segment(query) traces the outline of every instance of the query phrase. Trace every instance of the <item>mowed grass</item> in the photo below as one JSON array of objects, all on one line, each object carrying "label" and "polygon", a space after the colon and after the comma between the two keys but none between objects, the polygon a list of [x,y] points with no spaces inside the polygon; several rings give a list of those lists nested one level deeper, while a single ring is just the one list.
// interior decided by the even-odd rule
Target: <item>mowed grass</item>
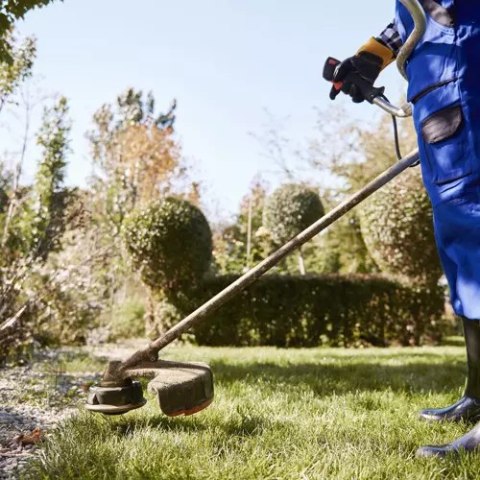
[{"label": "mowed grass", "polygon": [[177,347],[167,350],[167,358],[210,362],[216,378],[216,399],[211,407],[196,416],[171,419],[161,414],[155,399],[150,396],[147,407],[120,417],[108,417],[82,412],[51,435],[42,447],[41,456],[23,474],[26,479],[198,479],[349,479],[472,479],[480,477],[480,456],[462,456],[438,461],[414,458],[418,445],[444,442],[461,435],[468,429],[468,425],[430,424],[417,420],[417,410],[427,406],[443,406],[455,401],[462,392],[464,377],[464,351],[462,345],[431,348],[405,348],[349,350],[335,349],[214,348]]}]

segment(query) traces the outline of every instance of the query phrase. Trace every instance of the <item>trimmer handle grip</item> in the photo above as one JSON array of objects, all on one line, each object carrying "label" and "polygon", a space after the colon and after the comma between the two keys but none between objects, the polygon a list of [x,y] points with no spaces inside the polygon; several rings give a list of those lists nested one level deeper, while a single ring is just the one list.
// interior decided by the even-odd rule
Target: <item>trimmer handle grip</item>
[{"label": "trimmer handle grip", "polygon": [[341,91],[344,85],[349,83],[354,84],[359,88],[363,96],[369,103],[373,103],[376,98],[383,96],[385,89],[384,87],[375,87],[369,82],[356,72],[349,72],[342,82],[334,82],[334,79],[337,69],[342,62],[330,56],[325,63],[323,71],[323,78],[328,81],[333,83],[334,88],[338,91]]},{"label": "trimmer handle grip", "polygon": [[[333,57],[328,57],[325,63],[323,70],[323,78],[328,81],[333,83],[334,78],[336,71],[338,67],[341,63],[341,61]],[[334,83],[335,87],[339,86],[340,90],[342,84],[340,83]]]}]

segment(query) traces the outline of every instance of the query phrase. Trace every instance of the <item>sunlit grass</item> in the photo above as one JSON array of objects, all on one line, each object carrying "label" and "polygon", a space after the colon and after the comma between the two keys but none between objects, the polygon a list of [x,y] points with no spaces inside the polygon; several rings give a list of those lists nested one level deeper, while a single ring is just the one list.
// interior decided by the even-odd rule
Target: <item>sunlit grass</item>
[{"label": "sunlit grass", "polygon": [[121,417],[104,417],[83,412],[55,432],[44,445],[41,458],[29,467],[24,477],[30,479],[288,479],[457,479],[478,478],[480,455],[438,462],[414,459],[415,448],[426,443],[441,443],[462,434],[468,427],[464,425],[433,425],[417,420],[417,411],[424,406],[444,405],[457,399],[462,390],[464,375],[463,347],[459,346],[428,348],[347,350],[342,349],[280,350],[269,348],[216,349],[187,347],[173,348],[167,353],[170,358],[210,362],[216,377],[216,400],[210,408],[193,417],[170,419],[161,414],[155,400],[150,397],[146,407]]}]

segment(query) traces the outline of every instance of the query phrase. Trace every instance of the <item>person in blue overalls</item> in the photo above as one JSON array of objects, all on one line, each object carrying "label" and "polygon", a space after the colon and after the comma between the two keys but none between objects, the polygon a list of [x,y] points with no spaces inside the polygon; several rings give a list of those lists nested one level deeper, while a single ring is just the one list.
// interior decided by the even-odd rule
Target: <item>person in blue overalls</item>
[{"label": "person in blue overalls", "polygon": [[[445,445],[420,447],[417,456],[441,456],[462,450],[470,452],[480,449],[480,135],[480,0],[420,0],[427,14],[426,32],[409,59],[406,68],[409,82],[407,99],[413,106],[413,117],[418,139],[423,180],[433,207],[435,236],[439,254],[450,289],[453,309],[462,319],[466,343],[468,372],[465,393],[459,401],[447,408],[422,410],[421,418],[432,421],[458,421],[479,422],[466,435]],[[355,55],[342,62],[335,74],[334,82],[342,82],[350,72],[355,72],[373,84],[382,69],[392,62],[399,48],[413,30],[413,20],[403,5],[397,0],[395,20],[378,37],[370,39]],[[362,102],[364,98],[358,86],[350,82],[343,84],[342,91],[351,96],[354,102]],[[340,92],[333,86],[330,96],[333,100]]]}]

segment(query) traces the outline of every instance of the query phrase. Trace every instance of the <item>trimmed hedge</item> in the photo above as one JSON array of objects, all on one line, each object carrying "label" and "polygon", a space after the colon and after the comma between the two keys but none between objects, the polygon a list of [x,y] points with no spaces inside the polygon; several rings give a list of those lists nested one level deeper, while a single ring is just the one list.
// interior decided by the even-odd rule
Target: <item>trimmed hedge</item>
[{"label": "trimmed hedge", "polygon": [[[397,281],[378,276],[362,276],[315,275],[299,276],[268,275],[221,308],[193,330],[196,340],[200,345],[221,346],[266,345],[281,347],[311,347],[324,344],[348,346],[366,344],[382,346],[394,343],[404,345],[418,345],[426,341],[438,341],[441,330],[438,324],[444,314],[444,298],[442,289],[401,284]],[[178,306],[180,310],[187,314],[236,279],[234,274],[207,279],[190,297],[189,305]]]},{"label": "trimmed hedge", "polygon": [[363,238],[370,254],[382,272],[395,275],[402,275],[414,280],[416,283],[437,284],[442,272],[435,244],[433,226],[433,216],[430,202],[422,182],[421,175],[419,169],[409,169],[383,188],[360,206],[358,210]]},{"label": "trimmed hedge", "polygon": [[285,243],[323,216],[325,212],[323,205],[317,193],[304,185],[300,184],[285,184],[275,190],[271,196],[266,199],[264,209],[264,216],[263,221],[264,225],[269,231],[274,242],[279,245]]},{"label": "trimmed hedge", "polygon": [[140,271],[143,281],[150,287],[166,294],[189,289],[200,282],[210,267],[212,255],[212,234],[207,220],[199,208],[182,199],[172,197],[168,197],[163,200],[152,204],[147,208],[133,213],[126,219],[123,230],[123,238],[134,268]]}]

